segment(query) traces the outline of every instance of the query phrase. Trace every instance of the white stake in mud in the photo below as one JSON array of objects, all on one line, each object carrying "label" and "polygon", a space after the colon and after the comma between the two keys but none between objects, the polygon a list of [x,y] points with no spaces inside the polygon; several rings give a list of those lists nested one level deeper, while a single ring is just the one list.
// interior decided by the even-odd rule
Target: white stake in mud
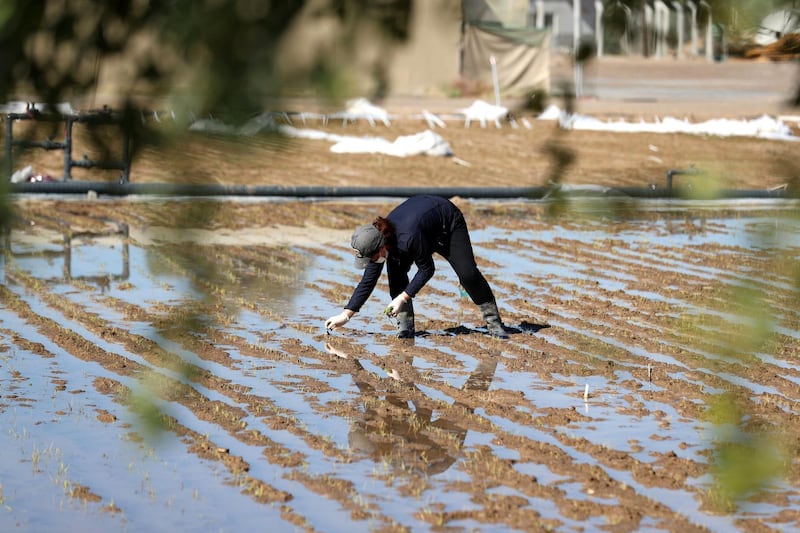
[{"label": "white stake in mud", "polygon": [[495,104],[497,107],[501,107],[501,103],[498,74],[495,55],[490,55],[490,61],[492,76],[495,98]]},{"label": "white stake in mud", "polygon": [[589,393],[589,387],[588,382],[586,385],[585,383],[584,397],[584,401],[588,401]]}]

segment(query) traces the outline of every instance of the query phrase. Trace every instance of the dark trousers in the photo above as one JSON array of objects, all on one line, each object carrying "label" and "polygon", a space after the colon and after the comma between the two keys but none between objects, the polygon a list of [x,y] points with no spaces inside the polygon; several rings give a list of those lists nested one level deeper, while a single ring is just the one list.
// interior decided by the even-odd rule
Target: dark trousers
[{"label": "dark trousers", "polygon": [[[447,260],[456,273],[461,284],[472,300],[477,305],[494,301],[493,293],[487,281],[478,268],[476,262],[467,226],[463,217],[459,213],[449,231],[437,237],[437,245],[435,251]],[[393,298],[402,292],[409,284],[408,273],[411,267],[411,263],[403,264],[387,261],[387,270],[390,293]]]}]

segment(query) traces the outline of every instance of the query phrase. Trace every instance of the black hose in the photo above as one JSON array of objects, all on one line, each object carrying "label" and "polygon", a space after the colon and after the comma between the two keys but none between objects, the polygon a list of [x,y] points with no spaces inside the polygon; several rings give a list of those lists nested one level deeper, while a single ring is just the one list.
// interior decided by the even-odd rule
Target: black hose
[{"label": "black hose", "polygon": [[[690,194],[682,194],[681,190],[646,187],[582,188],[534,187],[340,187],[316,186],[266,186],[211,184],[186,184],[72,181],[53,182],[21,182],[8,184],[8,192],[14,194],[35,193],[48,194],[86,194],[92,191],[100,195],[116,196],[139,195],[204,197],[213,196],[290,197],[302,198],[317,197],[405,197],[424,194],[481,199],[530,199],[582,197],[623,197],[651,199],[678,198],[691,198]],[[764,190],[718,190],[713,198],[722,199],[771,198],[785,198],[789,196],[784,188]]]},{"label": "black hose", "polygon": [[406,197],[422,194],[431,194],[450,197],[459,196],[474,198],[542,198],[550,189],[545,187],[509,188],[481,188],[459,187],[448,188],[426,187],[338,187],[316,186],[269,186],[205,184],[127,183],[74,181],[63,182],[22,182],[9,184],[9,193],[87,194],[92,190],[99,195],[121,196],[128,195],[187,196],[259,196],[282,197]]}]

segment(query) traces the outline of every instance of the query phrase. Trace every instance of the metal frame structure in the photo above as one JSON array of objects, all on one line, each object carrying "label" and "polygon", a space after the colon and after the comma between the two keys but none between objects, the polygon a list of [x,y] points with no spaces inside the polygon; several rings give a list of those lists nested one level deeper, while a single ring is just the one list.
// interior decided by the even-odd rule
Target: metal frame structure
[{"label": "metal frame structure", "polygon": [[[119,116],[109,110],[104,110],[73,114],[47,113],[39,111],[34,108],[30,108],[24,113],[7,113],[4,117],[6,121],[5,156],[7,179],[10,179],[13,168],[13,147],[40,148],[47,150],[64,150],[64,161],[63,180],[68,181],[72,179],[72,171],[73,167],[86,168],[97,168],[121,171],[119,183],[128,183],[130,174],[129,136],[126,130],[122,127],[122,152],[120,160],[104,161],[94,161],[85,156],[81,159],[73,159],[72,155],[73,147],[73,124],[80,123],[91,125],[112,124],[122,124]],[[24,139],[14,139],[13,130],[15,121],[64,122],[64,141],[56,141],[49,139],[39,141]]]}]

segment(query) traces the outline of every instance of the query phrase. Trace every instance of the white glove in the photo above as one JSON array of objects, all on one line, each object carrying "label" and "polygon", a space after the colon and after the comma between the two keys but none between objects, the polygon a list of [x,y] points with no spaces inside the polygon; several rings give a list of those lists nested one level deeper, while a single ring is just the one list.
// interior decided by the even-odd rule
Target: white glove
[{"label": "white glove", "polygon": [[387,308],[385,312],[388,315],[394,317],[400,312],[407,302],[411,300],[411,297],[406,294],[405,292],[401,292],[396,298],[394,298]]},{"label": "white glove", "polygon": [[339,314],[329,318],[325,324],[326,329],[329,330],[335,329],[344,325],[350,320],[350,316],[346,310]]}]

